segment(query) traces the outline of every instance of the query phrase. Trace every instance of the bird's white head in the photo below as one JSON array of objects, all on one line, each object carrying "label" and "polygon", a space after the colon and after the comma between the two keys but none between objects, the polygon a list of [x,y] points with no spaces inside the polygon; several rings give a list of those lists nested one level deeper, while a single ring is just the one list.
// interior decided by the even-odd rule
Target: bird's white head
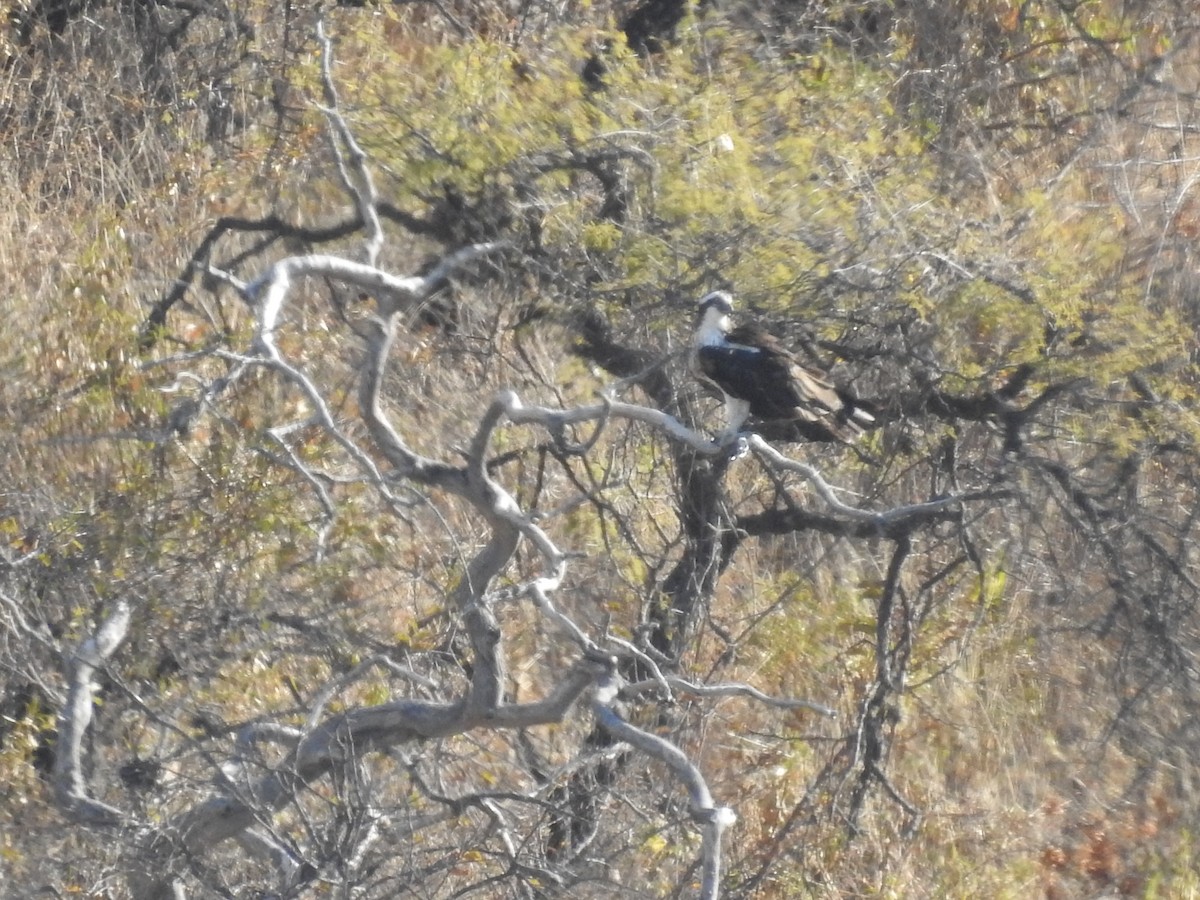
[{"label": "bird's white head", "polygon": [[721,342],[730,328],[730,318],[733,307],[733,299],[731,293],[724,291],[715,291],[706,295],[699,301],[695,342],[698,347]]}]

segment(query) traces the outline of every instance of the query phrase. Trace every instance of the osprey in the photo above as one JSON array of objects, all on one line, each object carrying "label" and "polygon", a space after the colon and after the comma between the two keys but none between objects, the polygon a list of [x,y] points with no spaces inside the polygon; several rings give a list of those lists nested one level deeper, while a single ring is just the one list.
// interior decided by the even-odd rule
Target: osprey
[{"label": "osprey", "polygon": [[761,421],[764,436],[788,440],[849,441],[874,424],[875,419],[853,396],[828,382],[823,374],[802,364],[776,338],[757,325],[744,325],[731,329],[732,295],[720,290],[703,297],[699,302],[698,325],[694,340],[693,364],[700,378],[718,388],[725,397],[727,424],[722,440],[734,437],[750,415]]}]

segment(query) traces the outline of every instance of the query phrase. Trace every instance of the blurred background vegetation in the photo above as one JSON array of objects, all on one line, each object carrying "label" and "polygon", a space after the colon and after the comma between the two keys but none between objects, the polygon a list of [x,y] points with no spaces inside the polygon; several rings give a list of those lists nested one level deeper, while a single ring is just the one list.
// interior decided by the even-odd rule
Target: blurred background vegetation
[{"label": "blurred background vegetation", "polygon": [[[416,451],[454,461],[498,388],[551,407],[592,402],[596,388],[666,359],[629,397],[716,432],[721,410],[682,370],[696,298],[720,287],[881,412],[862,449],[786,445],[856,505],[881,510],[969,489],[988,496],[903,535],[858,531],[825,515],[811,490],[749,461],[719,478],[719,509],[696,512],[692,458],[644,426],[612,424],[585,457],[571,457],[534,430],[503,430],[492,471],[576,558],[557,602],[586,627],[634,640],[680,597],[674,576],[715,521],[726,530],[676,635],[655,645],[694,681],[734,681],[835,706],[838,720],[702,697],[630,710],[684,748],[739,817],[727,849],[727,897],[1183,897],[1200,895],[1197,626],[1197,237],[1200,233],[1200,12],[1171,0],[640,0],[445,0],[326,8],[342,111],[371,160],[390,237],[380,265],[414,273],[464,243],[503,238],[514,248],[499,264],[467,272],[411,318],[388,377],[391,414]],[[347,470],[336,440],[310,423],[302,396],[264,373],[209,401],[204,393],[250,343],[252,316],[232,290],[204,272],[210,262],[248,281],[289,252],[357,253],[362,228],[336,174],[322,116],[315,9],[255,0],[32,0],[10,4],[0,43],[0,281],[7,313],[0,348],[0,871],[9,896],[126,897],[118,872],[133,837],[84,830],[57,811],[47,779],[63,690],[63,659],[119,597],[135,607],[130,638],[103,675],[87,762],[95,795],[154,823],[203,799],[245,722],[301,722],[322,685],[376,652],[406,662],[450,694],[464,683],[457,617],[445,599],[485,534],[464,506],[413,491],[400,513],[354,478],[331,479],[336,518],[297,471],[296,459],[335,475]],[[652,766],[634,761],[591,781],[599,813],[590,844],[564,855],[547,804],[507,810],[523,849],[568,879],[556,889],[509,865],[479,810],[369,846],[364,809],[411,822],[452,793],[563,788],[593,756],[584,715],[535,734],[466,736],[373,759],[358,782],[314,787],[275,826],[314,873],[288,896],[614,896],[688,896],[698,844],[677,789]],[[352,436],[361,295],[314,282],[295,300],[278,343],[316,382]],[[514,698],[542,696],[568,655],[530,608],[502,606]],[[191,865],[195,896],[266,896],[272,873],[233,847]],[[376,703],[420,689],[379,675],[340,695],[333,708]]]}]

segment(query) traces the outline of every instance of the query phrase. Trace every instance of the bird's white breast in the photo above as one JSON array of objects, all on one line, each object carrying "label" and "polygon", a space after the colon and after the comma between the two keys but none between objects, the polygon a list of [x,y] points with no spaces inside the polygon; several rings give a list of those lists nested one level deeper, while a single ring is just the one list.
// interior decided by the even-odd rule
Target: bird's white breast
[{"label": "bird's white breast", "polygon": [[694,340],[696,346],[718,346],[726,343],[725,335],[729,329],[729,316],[714,308],[709,308],[706,312],[696,332]]}]

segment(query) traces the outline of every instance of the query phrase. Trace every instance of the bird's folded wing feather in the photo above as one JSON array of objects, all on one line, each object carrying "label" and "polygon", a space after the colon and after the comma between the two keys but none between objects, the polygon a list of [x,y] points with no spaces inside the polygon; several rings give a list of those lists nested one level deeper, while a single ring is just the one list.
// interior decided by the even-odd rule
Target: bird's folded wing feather
[{"label": "bird's folded wing feather", "polygon": [[[811,420],[818,418],[821,414],[836,415],[842,411],[845,402],[832,384],[812,370],[793,361],[789,372],[793,386],[802,403],[798,408],[798,413]],[[813,411],[814,406],[819,412]]]}]

